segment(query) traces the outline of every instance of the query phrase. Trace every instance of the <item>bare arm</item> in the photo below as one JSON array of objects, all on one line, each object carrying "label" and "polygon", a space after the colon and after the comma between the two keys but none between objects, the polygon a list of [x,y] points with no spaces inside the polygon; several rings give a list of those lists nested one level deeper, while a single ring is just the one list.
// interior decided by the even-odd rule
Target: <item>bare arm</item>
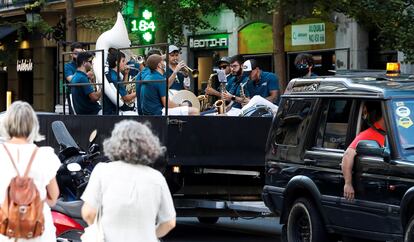
[{"label": "bare arm", "polygon": [[128,102],[129,102],[135,99],[136,97],[136,93],[134,92],[130,94],[128,94],[122,97],[123,101]]},{"label": "bare arm", "polygon": [[95,91],[97,92],[93,92],[88,95],[91,101],[95,102],[99,100],[101,96],[102,92],[101,94],[101,91]]},{"label": "bare arm", "polygon": [[355,195],[354,189],[352,183],[352,172],[354,161],[354,159],[356,155],[356,151],[352,148],[348,148],[345,152],[342,159],[342,171],[344,178],[345,182],[344,189],[344,197],[349,200],[353,200]]},{"label": "bare arm", "polygon": [[55,205],[59,195],[59,189],[57,183],[56,178],[53,178],[46,187],[47,195],[46,201],[49,206],[51,207]]},{"label": "bare arm", "polygon": [[82,214],[82,218],[86,221],[88,225],[90,225],[94,222],[97,212],[95,208],[92,207],[87,203],[85,201],[82,207],[81,214]]},{"label": "bare arm", "polygon": [[161,238],[163,237],[176,226],[176,220],[175,218],[168,221],[158,225],[158,227],[156,229],[156,234],[157,238]]},{"label": "bare arm", "polygon": [[279,92],[278,90],[272,90],[274,91],[270,91],[270,96],[266,97],[267,100],[273,103],[275,103],[278,98]]},{"label": "bare arm", "polygon": [[70,83],[73,77],[73,75],[70,75],[69,77],[68,75],[66,79],[68,83]]}]

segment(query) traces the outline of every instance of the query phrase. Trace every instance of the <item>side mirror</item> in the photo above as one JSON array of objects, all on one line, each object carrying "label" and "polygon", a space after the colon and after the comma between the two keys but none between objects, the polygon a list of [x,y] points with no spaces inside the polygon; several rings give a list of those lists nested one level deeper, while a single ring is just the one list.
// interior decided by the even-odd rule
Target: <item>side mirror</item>
[{"label": "side mirror", "polygon": [[89,137],[89,143],[91,144],[95,141],[97,134],[97,130],[96,129],[92,131]]},{"label": "side mirror", "polygon": [[356,151],[358,155],[364,155],[371,156],[380,157],[384,158],[384,161],[388,162],[390,159],[390,155],[389,151],[379,145],[376,141],[370,140],[361,140],[358,144],[356,148]]}]

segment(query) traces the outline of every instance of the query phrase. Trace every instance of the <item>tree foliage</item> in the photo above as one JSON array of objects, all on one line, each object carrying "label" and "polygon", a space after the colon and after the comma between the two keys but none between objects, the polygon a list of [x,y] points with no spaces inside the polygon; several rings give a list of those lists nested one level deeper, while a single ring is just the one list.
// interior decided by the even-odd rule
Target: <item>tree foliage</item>
[{"label": "tree foliage", "polygon": [[[171,40],[178,42],[183,40],[183,25],[190,31],[195,32],[200,29],[212,28],[208,22],[206,16],[213,16],[218,14],[221,9],[226,8],[233,10],[238,17],[246,17],[250,13],[257,13],[270,14],[282,8],[285,15],[286,23],[288,23],[304,17],[311,17],[330,18],[333,12],[339,12],[351,18],[355,18],[360,23],[367,28],[374,30],[378,33],[378,37],[384,49],[397,50],[404,52],[406,56],[406,61],[414,63],[414,0],[408,0],[297,0],[246,0],[242,1],[238,0],[138,0],[141,6],[151,7],[157,16],[159,29],[167,34]],[[121,5],[126,3],[126,0],[121,0]]]}]

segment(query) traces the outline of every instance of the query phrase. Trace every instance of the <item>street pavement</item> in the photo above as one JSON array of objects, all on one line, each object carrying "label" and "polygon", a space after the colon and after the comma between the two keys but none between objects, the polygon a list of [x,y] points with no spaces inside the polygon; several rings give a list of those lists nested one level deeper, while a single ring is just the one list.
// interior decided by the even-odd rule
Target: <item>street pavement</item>
[{"label": "street pavement", "polygon": [[237,242],[258,242],[256,241],[265,242],[280,242],[280,235],[281,227],[278,218],[257,218],[248,220],[239,218],[236,221],[229,218],[220,218],[218,222],[212,225],[202,224],[195,218],[177,218],[177,227],[161,241],[166,242]]}]

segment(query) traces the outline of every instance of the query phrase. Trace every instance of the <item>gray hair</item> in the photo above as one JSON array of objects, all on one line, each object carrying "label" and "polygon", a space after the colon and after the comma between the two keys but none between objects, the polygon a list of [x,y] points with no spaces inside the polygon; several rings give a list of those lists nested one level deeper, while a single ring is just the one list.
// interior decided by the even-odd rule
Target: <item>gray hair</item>
[{"label": "gray hair", "polygon": [[35,141],[40,141],[45,138],[39,133],[39,123],[35,112],[31,106],[27,102],[19,101],[14,101],[6,112],[1,121],[0,130],[1,135],[7,140],[13,137],[22,137],[26,138],[29,143],[33,143]]},{"label": "gray hair", "polygon": [[158,137],[154,135],[147,125],[131,120],[123,120],[115,125],[110,138],[104,140],[103,145],[104,153],[112,160],[121,160],[127,163],[145,165],[149,165],[155,162],[158,157],[164,153],[164,149],[161,145]]}]

